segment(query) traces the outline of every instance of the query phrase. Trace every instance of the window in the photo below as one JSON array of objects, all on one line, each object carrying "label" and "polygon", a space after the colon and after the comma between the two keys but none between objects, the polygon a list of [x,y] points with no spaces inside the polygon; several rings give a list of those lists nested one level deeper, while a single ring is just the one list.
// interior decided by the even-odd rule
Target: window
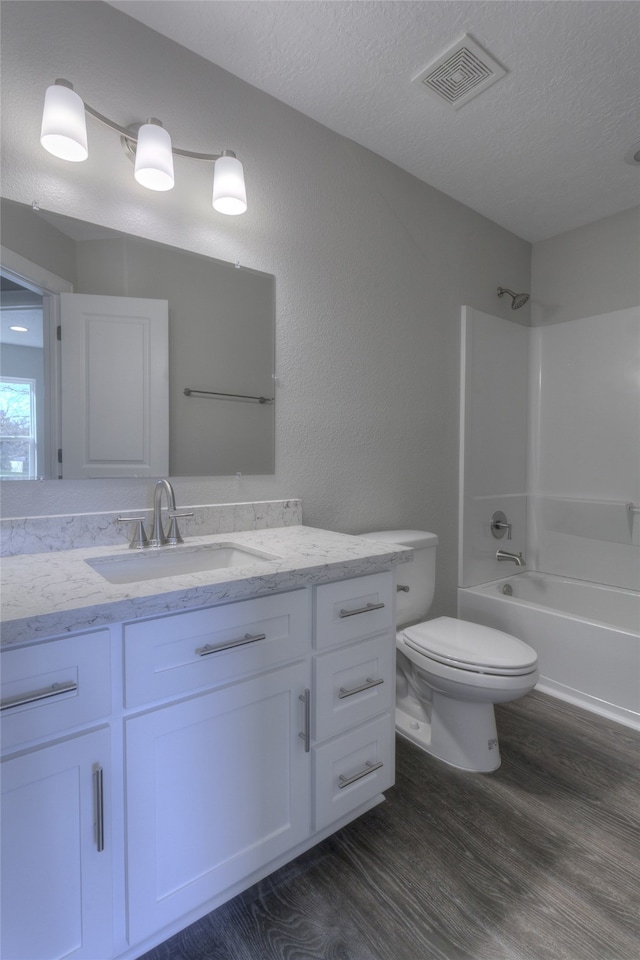
[{"label": "window", "polygon": [[34,479],[37,475],[36,410],[36,380],[2,377],[0,381],[0,476],[5,479]]}]

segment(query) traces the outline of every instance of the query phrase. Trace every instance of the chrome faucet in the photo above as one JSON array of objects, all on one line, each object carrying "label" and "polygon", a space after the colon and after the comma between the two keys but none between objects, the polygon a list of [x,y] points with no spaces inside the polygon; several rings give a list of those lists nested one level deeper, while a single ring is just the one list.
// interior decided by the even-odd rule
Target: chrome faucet
[{"label": "chrome faucet", "polygon": [[[180,514],[176,512],[175,493],[171,483],[168,479],[161,479],[157,481],[154,493],[153,516],[153,527],[148,546],[155,547],[166,545],[176,545],[184,542],[178,530],[177,519],[194,516],[192,512]],[[162,502],[163,492],[166,492],[167,500],[168,514],[170,521],[169,533],[165,536],[162,520]]]},{"label": "chrome faucet", "polygon": [[517,554],[499,548],[496,553],[496,559],[499,561],[511,561],[520,567],[526,565],[525,561],[521,552]]}]

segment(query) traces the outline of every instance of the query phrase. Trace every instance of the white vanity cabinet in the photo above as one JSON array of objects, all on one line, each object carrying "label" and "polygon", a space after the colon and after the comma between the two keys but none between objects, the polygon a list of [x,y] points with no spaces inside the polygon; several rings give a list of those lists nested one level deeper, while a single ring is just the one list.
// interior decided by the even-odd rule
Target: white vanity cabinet
[{"label": "white vanity cabinet", "polygon": [[111,624],[109,628],[3,649],[2,956],[10,960],[131,960],[373,807],[394,782],[395,578],[392,569],[314,585],[301,578],[296,589]]},{"label": "white vanity cabinet", "polygon": [[201,692],[128,717],[125,722],[128,925],[128,940],[132,945],[216,898],[310,836],[310,756],[307,703],[310,684],[310,627],[308,591],[303,590],[176,615],[153,621],[125,625],[126,699],[140,702],[141,691],[184,694],[187,683]]},{"label": "white vanity cabinet", "polygon": [[111,710],[109,631],[99,632],[7,651],[2,656],[2,731],[3,735],[2,792],[2,919],[1,956],[10,960],[32,960],[36,958],[91,960],[108,955],[112,941],[112,837],[110,827],[109,787],[111,776],[110,729],[100,722]]}]

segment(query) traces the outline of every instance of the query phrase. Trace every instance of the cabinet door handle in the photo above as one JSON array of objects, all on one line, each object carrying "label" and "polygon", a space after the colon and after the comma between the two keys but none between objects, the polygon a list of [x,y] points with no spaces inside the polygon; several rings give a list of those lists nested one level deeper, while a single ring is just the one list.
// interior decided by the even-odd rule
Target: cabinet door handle
[{"label": "cabinet door handle", "polygon": [[201,648],[196,648],[195,653],[200,656],[205,656],[231,649],[236,647],[267,639],[265,633],[256,635],[246,634],[241,638],[229,642],[216,645],[207,644]]},{"label": "cabinet door handle", "polygon": [[367,677],[365,683],[357,687],[350,689],[348,689],[341,687],[338,695],[340,699],[346,698],[380,685],[384,683],[384,678],[374,679]]},{"label": "cabinet door handle", "polygon": [[0,702],[0,710],[2,711],[52,698],[78,689],[78,683],[71,681],[65,681],[67,682],[55,683],[49,687],[34,691],[30,693],[9,697]]},{"label": "cabinet door handle", "polygon": [[378,610],[383,609],[385,605],[382,601],[378,603],[367,603],[366,606],[352,610],[341,609],[339,613],[339,618],[344,618]]},{"label": "cabinet door handle", "polygon": [[342,775],[339,776],[339,789],[342,789],[348,786],[375,771],[383,767],[383,761],[376,762],[366,761],[366,768],[349,777]]},{"label": "cabinet door handle", "polygon": [[93,772],[94,784],[95,806],[95,837],[96,847],[98,852],[103,852],[105,848],[104,819],[104,793],[103,770],[102,766],[96,765]]},{"label": "cabinet door handle", "polygon": [[310,752],[310,689],[305,689],[304,694],[301,694],[298,699],[304,704],[304,712],[303,719],[304,729],[299,733],[299,737],[304,741],[304,746],[306,754]]}]

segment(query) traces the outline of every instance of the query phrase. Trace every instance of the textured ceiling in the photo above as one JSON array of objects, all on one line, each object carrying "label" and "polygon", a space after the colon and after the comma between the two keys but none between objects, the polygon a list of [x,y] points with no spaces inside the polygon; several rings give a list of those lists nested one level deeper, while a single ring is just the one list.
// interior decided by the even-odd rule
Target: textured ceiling
[{"label": "textured ceiling", "polygon": [[[479,0],[354,0],[115,0],[110,4],[339,133],[372,150],[440,190],[530,241],[540,240],[640,204],[640,167],[623,162],[625,153],[640,137],[640,3],[633,0],[505,0],[493,3]],[[432,98],[412,79],[467,32],[507,69],[507,75],[456,111]]]}]

